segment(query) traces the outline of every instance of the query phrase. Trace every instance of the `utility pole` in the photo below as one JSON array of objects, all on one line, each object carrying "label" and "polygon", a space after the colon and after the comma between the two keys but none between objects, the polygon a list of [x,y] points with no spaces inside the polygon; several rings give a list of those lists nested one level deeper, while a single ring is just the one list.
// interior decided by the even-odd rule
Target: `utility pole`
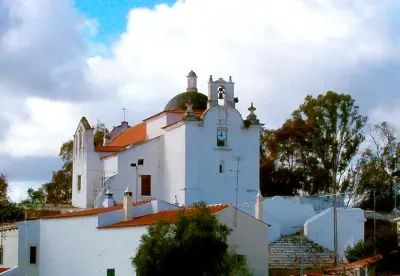
[{"label": "utility pole", "polygon": [[236,173],[236,188],[235,205],[235,209],[234,224],[235,228],[237,224],[237,217],[238,199],[238,195],[239,177],[239,168],[240,156],[239,156],[237,157],[236,158],[237,162],[237,166],[236,170],[229,170],[231,171],[235,171]]},{"label": "utility pole", "polygon": [[374,234],[373,232],[374,240],[374,256],[376,256],[376,190],[374,186],[373,200],[374,216]]}]

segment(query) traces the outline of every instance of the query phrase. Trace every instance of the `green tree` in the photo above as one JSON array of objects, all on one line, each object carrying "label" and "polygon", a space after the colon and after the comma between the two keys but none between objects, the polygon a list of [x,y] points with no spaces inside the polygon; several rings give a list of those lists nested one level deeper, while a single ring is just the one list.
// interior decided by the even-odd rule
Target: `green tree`
[{"label": "green tree", "polygon": [[349,246],[347,248],[345,252],[345,256],[348,262],[355,262],[363,259],[366,258],[364,243],[363,241],[358,241],[353,247]]},{"label": "green tree", "polygon": [[351,96],[328,91],[325,95],[321,95],[317,97],[307,96],[304,103],[292,113],[292,118],[286,121],[278,130],[265,130],[262,136],[260,180],[261,189],[264,195],[308,195],[317,194],[323,191],[331,191],[334,182],[336,189],[341,187],[340,192],[345,192],[347,188],[342,185],[343,179],[349,170],[349,166],[356,155],[361,144],[364,140],[363,129],[368,118],[359,114],[359,110]]},{"label": "green tree", "polygon": [[1,173],[0,174],[0,205],[3,204],[5,204],[9,202],[8,192],[9,188],[8,182],[5,174]]},{"label": "green tree", "polygon": [[161,275],[230,275],[251,275],[244,259],[235,254],[228,246],[227,239],[231,231],[226,225],[220,223],[216,216],[212,215],[207,207],[204,203],[194,204],[193,209],[180,210],[178,218],[174,223],[160,222],[149,227],[148,232],[142,236],[140,245],[135,256],[132,260],[132,265],[135,266],[137,275],[144,276],[150,275],[154,276]]},{"label": "green tree", "polygon": [[44,204],[46,199],[45,194],[45,193],[42,187],[37,189],[30,188],[27,190],[28,196],[28,198],[27,199],[22,201],[21,203],[24,205],[34,205],[34,206],[38,205],[42,205]]},{"label": "green tree", "polygon": [[328,192],[333,189],[345,192],[341,185],[343,178],[346,174],[353,159],[357,154],[360,146],[365,140],[363,130],[368,118],[359,114],[359,108],[350,95],[340,94],[330,91],[324,95],[320,95],[315,98],[309,95],[305,98],[305,103],[292,113],[293,117],[304,120],[313,130],[310,142],[313,156],[319,160],[321,168],[329,175],[325,184],[324,191]]},{"label": "green tree", "polygon": [[99,121],[98,120],[94,133],[94,146],[99,146],[103,145],[103,141],[104,137],[108,139],[109,137],[109,131],[106,127],[105,124]]},{"label": "green tree", "polygon": [[0,218],[1,222],[6,222],[19,220],[23,218],[24,218],[24,214],[23,210],[21,206],[15,203],[11,202],[8,195],[9,185],[5,174],[0,173]]},{"label": "green tree", "polygon": [[394,188],[397,183],[398,178],[391,175],[400,168],[400,142],[393,128],[385,121],[380,124],[371,126],[368,137],[369,143],[362,153],[360,157],[347,176],[344,182],[347,190],[351,192],[353,204],[365,209],[387,212],[393,210],[394,206],[394,196],[398,194],[398,185],[396,185],[397,189],[396,194]]}]

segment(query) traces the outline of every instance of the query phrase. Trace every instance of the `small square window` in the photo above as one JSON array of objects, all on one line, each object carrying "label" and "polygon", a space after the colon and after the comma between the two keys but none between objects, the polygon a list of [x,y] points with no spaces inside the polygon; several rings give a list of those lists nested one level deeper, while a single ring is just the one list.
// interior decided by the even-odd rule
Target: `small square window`
[{"label": "small square window", "polygon": [[30,257],[29,255],[30,264],[36,264],[37,262],[37,247],[35,246],[30,246]]},{"label": "small square window", "polygon": [[115,276],[115,269],[113,268],[111,269],[107,269],[107,276]]}]

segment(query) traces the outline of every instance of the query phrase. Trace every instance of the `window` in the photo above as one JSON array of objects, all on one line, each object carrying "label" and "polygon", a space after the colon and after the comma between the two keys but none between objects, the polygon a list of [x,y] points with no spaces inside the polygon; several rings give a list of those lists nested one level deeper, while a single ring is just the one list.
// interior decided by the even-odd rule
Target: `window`
[{"label": "window", "polygon": [[219,166],[219,172],[220,174],[224,173],[224,160],[221,160]]},{"label": "window", "polygon": [[4,249],[1,245],[0,248],[0,265],[1,265],[5,264],[3,263]]},{"label": "window", "polygon": [[115,276],[115,269],[113,268],[111,269],[107,269],[107,276]]},{"label": "window", "polygon": [[78,175],[77,180],[77,188],[79,192],[81,189],[81,175]]},{"label": "window", "polygon": [[35,246],[30,246],[30,264],[36,264],[37,260],[37,247]]},{"label": "window", "polygon": [[141,178],[141,195],[144,196],[151,196],[151,175],[142,175]]}]

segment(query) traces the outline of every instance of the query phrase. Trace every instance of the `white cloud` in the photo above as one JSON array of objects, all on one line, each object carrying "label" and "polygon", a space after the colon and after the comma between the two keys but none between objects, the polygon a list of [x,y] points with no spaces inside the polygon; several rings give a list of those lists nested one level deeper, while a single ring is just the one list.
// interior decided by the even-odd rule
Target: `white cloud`
[{"label": "white cloud", "polygon": [[[12,155],[55,155],[63,142],[71,136],[81,116],[87,116],[92,124],[99,118],[110,127],[117,125],[122,118],[121,106],[128,108],[128,118],[132,123],[161,110],[170,98],[186,89],[186,73],[193,69],[199,76],[200,91],[207,94],[206,83],[210,74],[227,79],[231,75],[236,83],[236,94],[240,101],[238,107],[246,116],[250,101],[254,101],[256,112],[267,127],[278,127],[301,102],[306,94],[318,94],[330,90],[352,94],[368,114],[378,107],[376,98],[391,100],[392,94],[388,93],[379,96],[372,92],[370,78],[364,76],[368,70],[383,67],[389,62],[398,62],[398,36],[393,31],[392,11],[399,8],[399,3],[392,1],[379,2],[364,0],[353,4],[348,1],[296,0],[189,0],[177,2],[174,6],[159,5],[154,9],[133,9],[128,16],[127,30],[109,50],[110,56],[85,57],[80,50],[68,56],[74,62],[72,68],[83,68],[76,83],[72,77],[68,82],[75,91],[70,97],[95,91],[91,101],[69,104],[36,98],[27,98],[25,112],[31,116],[22,118],[16,111],[6,117],[11,126],[7,133],[7,139],[2,142],[2,151]],[[85,27],[95,35],[98,28],[96,20],[85,20],[73,15],[73,10],[63,5],[64,10],[69,16],[63,24]],[[58,19],[51,15],[40,28],[40,34],[48,34],[48,42],[56,34],[54,28],[45,29]],[[71,36],[71,41],[61,40],[63,44],[80,45],[82,38]],[[51,5],[49,0],[41,0],[47,11],[60,8]],[[60,42],[52,57],[64,56]],[[37,96],[45,98],[55,86],[48,86],[48,91]],[[40,66],[38,70],[53,68],[52,64]],[[35,47],[35,53],[49,49]],[[63,78],[58,78],[56,88],[63,82]],[[62,99],[68,99],[68,93]]]},{"label": "white cloud", "polygon": [[9,113],[5,115],[8,120],[11,124],[8,134],[8,139],[5,139],[0,145],[0,154],[4,153],[16,156],[27,156],[31,155],[40,156],[49,156],[58,154],[61,143],[71,139],[76,126],[76,122],[80,119],[79,114],[81,112],[74,104],[53,101],[36,98],[28,98],[25,103],[27,108],[26,112],[30,115],[28,119],[20,117],[16,114]]}]

